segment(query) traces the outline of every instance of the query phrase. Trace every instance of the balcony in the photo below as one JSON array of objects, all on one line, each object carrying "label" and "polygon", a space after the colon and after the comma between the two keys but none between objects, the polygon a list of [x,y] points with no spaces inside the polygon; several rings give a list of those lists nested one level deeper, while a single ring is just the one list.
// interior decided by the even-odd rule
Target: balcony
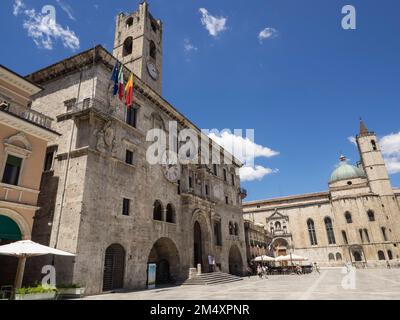
[{"label": "balcony", "polygon": [[53,119],[42,114],[34,110],[27,108],[20,107],[20,106],[4,103],[0,105],[0,111],[2,111],[16,116],[27,121],[47,129],[51,129]]},{"label": "balcony", "polygon": [[103,101],[97,99],[87,98],[80,102],[72,104],[72,105],[67,108],[67,114],[80,112],[85,111],[91,109],[98,111],[107,115],[113,115],[115,111],[115,108],[113,108],[108,104]]}]

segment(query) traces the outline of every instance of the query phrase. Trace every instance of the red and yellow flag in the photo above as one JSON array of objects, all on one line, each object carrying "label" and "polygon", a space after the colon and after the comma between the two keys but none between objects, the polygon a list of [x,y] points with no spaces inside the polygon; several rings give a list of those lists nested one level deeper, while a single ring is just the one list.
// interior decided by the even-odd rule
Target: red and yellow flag
[{"label": "red and yellow flag", "polygon": [[126,86],[125,91],[126,92],[125,97],[126,105],[127,107],[131,107],[133,104],[133,79],[134,81],[133,73],[131,73],[130,78]]}]

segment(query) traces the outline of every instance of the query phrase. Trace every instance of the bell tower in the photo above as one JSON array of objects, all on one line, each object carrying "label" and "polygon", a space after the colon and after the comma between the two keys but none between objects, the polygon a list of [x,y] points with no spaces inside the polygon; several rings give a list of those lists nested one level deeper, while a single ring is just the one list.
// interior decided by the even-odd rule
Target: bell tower
[{"label": "bell tower", "polygon": [[356,139],[363,167],[368,178],[370,188],[372,192],[381,196],[393,196],[393,191],[386,166],[383,158],[376,134],[368,130],[364,122],[360,119],[360,132]]},{"label": "bell tower", "polygon": [[161,21],[156,19],[149,13],[149,4],[145,1],[139,5],[139,9],[135,12],[128,14],[120,13],[116,19],[116,25],[113,55],[151,88],[160,95],[162,95],[162,58],[163,60],[162,42],[163,26]]}]

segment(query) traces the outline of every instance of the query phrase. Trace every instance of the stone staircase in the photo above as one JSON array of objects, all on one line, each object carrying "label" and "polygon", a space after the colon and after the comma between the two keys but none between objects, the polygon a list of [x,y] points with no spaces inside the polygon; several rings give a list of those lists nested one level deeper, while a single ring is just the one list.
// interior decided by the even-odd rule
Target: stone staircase
[{"label": "stone staircase", "polygon": [[204,273],[199,275],[197,274],[192,276],[192,278],[185,281],[182,285],[199,285],[206,286],[222,284],[235,282],[240,281],[242,281],[242,278],[232,275],[220,272],[215,272],[213,273]]}]

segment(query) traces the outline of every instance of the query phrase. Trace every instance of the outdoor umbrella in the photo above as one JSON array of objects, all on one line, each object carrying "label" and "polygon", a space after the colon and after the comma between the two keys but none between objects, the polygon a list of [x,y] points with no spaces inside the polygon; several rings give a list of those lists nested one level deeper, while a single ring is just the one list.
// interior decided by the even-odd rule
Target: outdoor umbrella
[{"label": "outdoor umbrella", "polygon": [[292,254],[284,256],[282,256],[275,258],[276,263],[277,262],[292,261],[307,261],[308,259],[308,258]]},{"label": "outdoor umbrella", "polygon": [[275,261],[275,258],[264,255],[262,256],[257,257],[253,260],[256,262],[270,262]]},{"label": "outdoor umbrella", "polygon": [[51,254],[56,255],[65,256],[69,256],[71,257],[76,255],[70,253],[49,247],[41,245],[29,240],[24,240],[5,245],[0,247],[0,255],[4,255],[11,256],[19,258],[19,260],[16,277],[15,284],[15,289],[21,288],[25,266],[26,258],[31,257],[47,255]]}]

